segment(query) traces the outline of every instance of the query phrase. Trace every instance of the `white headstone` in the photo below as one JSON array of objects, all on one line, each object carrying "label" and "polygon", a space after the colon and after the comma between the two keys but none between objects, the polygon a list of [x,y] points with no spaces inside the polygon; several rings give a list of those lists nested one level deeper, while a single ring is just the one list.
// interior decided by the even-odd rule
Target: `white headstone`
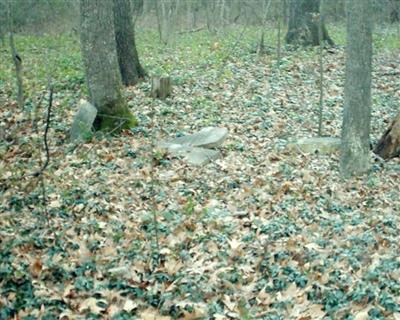
[{"label": "white headstone", "polygon": [[97,113],[97,109],[91,104],[85,100],[81,100],[79,105],[79,109],[74,118],[70,132],[70,140],[73,142],[79,140],[84,140],[91,134],[92,130],[93,123],[96,117]]}]

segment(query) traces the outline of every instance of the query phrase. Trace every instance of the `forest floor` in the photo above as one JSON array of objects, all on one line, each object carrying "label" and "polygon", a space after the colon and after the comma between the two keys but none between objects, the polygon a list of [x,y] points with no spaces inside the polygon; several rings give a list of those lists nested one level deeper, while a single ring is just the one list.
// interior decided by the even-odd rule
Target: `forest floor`
[{"label": "forest floor", "polygon": [[[215,37],[205,32],[182,35],[169,47],[159,46],[156,33],[138,31],[138,42],[142,63],[151,75],[171,75],[174,84],[173,96],[164,102],[149,98],[150,86],[148,80],[126,90],[126,98],[140,122],[139,126],[116,137],[94,134],[88,142],[75,146],[68,142],[69,129],[80,98],[87,98],[77,37],[20,36],[15,39],[23,61],[27,98],[25,110],[19,110],[15,100],[13,72],[8,49],[1,46],[0,93],[0,135],[0,319],[286,319],[400,319],[400,161],[374,162],[371,153],[372,171],[364,176],[342,181],[338,171],[338,155],[307,154],[287,152],[286,145],[299,138],[316,136],[319,93],[318,50],[282,51],[282,61],[278,69],[273,37],[266,40],[272,51],[261,57],[254,53],[257,31],[249,29],[229,30]],[[400,42],[393,30],[379,30],[374,43],[372,142],[376,142],[400,107]],[[193,132],[210,125],[226,127],[230,133],[221,148],[222,158],[200,167],[194,167],[151,148],[155,141]],[[324,135],[339,137],[342,118],[344,67],[344,48],[340,46],[324,52]],[[46,88],[49,74],[55,89],[49,137],[50,161],[42,179],[31,176],[44,163],[43,136],[48,99]],[[333,38],[340,43],[340,29],[332,31]]]}]

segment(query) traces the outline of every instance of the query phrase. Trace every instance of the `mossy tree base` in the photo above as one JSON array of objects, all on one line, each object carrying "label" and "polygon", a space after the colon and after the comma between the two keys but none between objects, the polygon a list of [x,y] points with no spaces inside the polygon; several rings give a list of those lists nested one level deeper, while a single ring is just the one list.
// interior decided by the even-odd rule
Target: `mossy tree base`
[{"label": "mossy tree base", "polygon": [[95,129],[97,129],[106,132],[118,133],[122,131],[124,129],[129,129],[137,126],[138,122],[136,118],[133,114],[126,114],[128,115],[123,115],[119,116],[120,119],[111,118],[107,117],[100,117],[96,118],[95,124],[98,124],[98,128]]},{"label": "mossy tree base", "polygon": [[112,133],[117,133],[121,132],[121,130],[125,129],[129,129],[138,125],[138,121],[137,119],[126,105],[121,108],[116,109],[112,108],[110,109],[114,112],[109,113],[100,111],[95,120],[94,126],[96,130]]}]

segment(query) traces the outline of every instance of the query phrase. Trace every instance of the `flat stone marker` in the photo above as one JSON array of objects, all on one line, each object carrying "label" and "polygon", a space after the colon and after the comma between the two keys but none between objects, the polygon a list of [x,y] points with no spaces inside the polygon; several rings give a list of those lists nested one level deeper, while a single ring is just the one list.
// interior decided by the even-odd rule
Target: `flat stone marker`
[{"label": "flat stone marker", "polygon": [[207,148],[214,148],[221,145],[227,136],[228,131],[226,128],[206,127],[197,133],[173,139],[169,141],[164,141],[159,144],[159,147],[167,150],[171,155],[183,157],[185,161],[192,165],[202,165],[207,163],[220,157],[220,151],[209,149]]},{"label": "flat stone marker", "polygon": [[81,100],[79,104],[79,109],[74,118],[70,132],[70,140],[73,142],[80,140],[83,141],[92,133],[92,129],[93,123],[97,114],[97,109],[91,104],[87,101]]},{"label": "flat stone marker", "polygon": [[194,165],[203,165],[213,160],[217,160],[220,156],[220,152],[216,150],[208,149],[204,148],[200,148],[194,147],[187,155],[186,153],[185,159],[189,164]]},{"label": "flat stone marker", "polygon": [[174,156],[183,157],[185,161],[192,165],[203,165],[211,161],[219,158],[220,152],[216,150],[209,149],[197,147],[186,146],[174,144],[167,149],[170,154]]},{"label": "flat stone marker", "polygon": [[330,154],[339,151],[341,146],[341,139],[333,137],[314,137],[310,138],[302,138],[295,142],[288,145],[288,149],[292,151],[298,151],[306,153],[311,153]]},{"label": "flat stone marker", "polygon": [[174,144],[177,145],[182,145],[195,147],[210,148],[214,148],[219,146],[223,143],[229,131],[225,128],[213,127],[207,127],[202,129],[198,132],[193,134],[180,137],[174,139],[166,142],[162,142],[159,147],[164,147],[169,148],[169,146]]}]

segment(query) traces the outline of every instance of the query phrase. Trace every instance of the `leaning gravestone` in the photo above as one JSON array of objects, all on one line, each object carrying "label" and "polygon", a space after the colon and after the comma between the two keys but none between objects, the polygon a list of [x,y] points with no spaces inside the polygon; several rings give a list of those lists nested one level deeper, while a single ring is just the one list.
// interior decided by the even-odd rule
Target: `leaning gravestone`
[{"label": "leaning gravestone", "polygon": [[306,153],[310,153],[329,154],[339,151],[341,146],[341,139],[333,137],[315,137],[311,138],[302,138],[295,142],[288,145],[288,149],[291,151],[298,151]]},{"label": "leaning gravestone", "polygon": [[84,141],[92,133],[92,129],[93,123],[97,114],[97,109],[91,104],[85,100],[81,100],[78,111],[75,116],[73,122],[70,132],[70,139],[73,143],[79,140]]},{"label": "leaning gravestone", "polygon": [[171,155],[183,157],[190,165],[202,165],[212,160],[218,159],[220,155],[219,151],[210,149],[208,148],[214,148],[220,146],[226,138],[228,131],[226,128],[206,127],[196,133],[166,141],[161,142],[158,146],[163,149],[166,149]]}]

